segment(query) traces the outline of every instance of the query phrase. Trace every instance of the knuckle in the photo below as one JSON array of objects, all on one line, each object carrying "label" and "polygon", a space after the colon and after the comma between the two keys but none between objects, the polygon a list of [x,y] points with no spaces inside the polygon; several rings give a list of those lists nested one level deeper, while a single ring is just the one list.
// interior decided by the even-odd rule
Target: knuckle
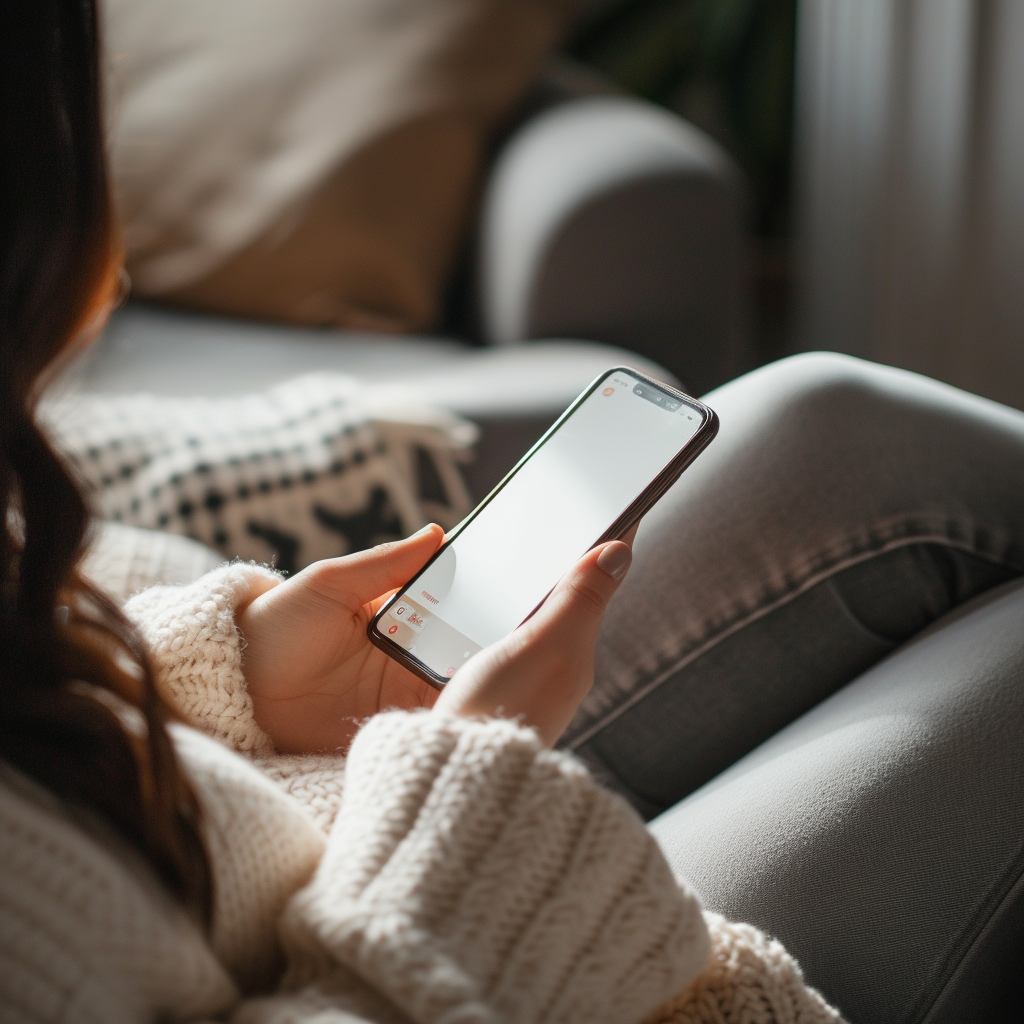
[{"label": "knuckle", "polygon": [[608,599],[602,589],[596,586],[588,579],[586,575],[581,573],[576,576],[571,583],[570,590],[575,603],[581,605],[586,609],[597,615],[603,614]]},{"label": "knuckle", "polygon": [[367,551],[359,553],[369,556],[381,557],[386,559],[392,557],[402,541],[386,541],[376,545]]},{"label": "knuckle", "polygon": [[301,575],[301,580],[307,586],[314,589],[320,589],[325,586],[329,586],[337,572],[337,566],[333,560],[324,560],[313,563],[305,568]]}]

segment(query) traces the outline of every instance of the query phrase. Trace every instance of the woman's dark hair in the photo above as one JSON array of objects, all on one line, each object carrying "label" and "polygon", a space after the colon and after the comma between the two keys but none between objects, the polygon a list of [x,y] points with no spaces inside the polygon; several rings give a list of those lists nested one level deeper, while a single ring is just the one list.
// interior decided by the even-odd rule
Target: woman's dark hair
[{"label": "woman's dark hair", "polygon": [[144,855],[171,891],[208,919],[211,901],[209,867],[202,841],[196,800],[178,766],[143,645],[117,607],[77,574],[90,520],[78,487],[34,420],[41,379],[105,312],[119,268],[119,248],[113,223],[106,169],[95,0],[6,0],[0,7],[0,504],[0,748],[0,756],[74,806],[91,810]]}]

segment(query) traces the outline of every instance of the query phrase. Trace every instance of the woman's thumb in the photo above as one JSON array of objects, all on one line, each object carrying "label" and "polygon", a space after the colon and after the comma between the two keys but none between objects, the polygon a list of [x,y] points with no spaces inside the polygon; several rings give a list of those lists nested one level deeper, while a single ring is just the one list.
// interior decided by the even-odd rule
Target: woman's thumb
[{"label": "woman's thumb", "polygon": [[548,614],[577,629],[592,625],[595,631],[600,622],[608,603],[630,567],[632,554],[629,545],[621,541],[610,541],[588,552],[561,581],[543,608]]}]

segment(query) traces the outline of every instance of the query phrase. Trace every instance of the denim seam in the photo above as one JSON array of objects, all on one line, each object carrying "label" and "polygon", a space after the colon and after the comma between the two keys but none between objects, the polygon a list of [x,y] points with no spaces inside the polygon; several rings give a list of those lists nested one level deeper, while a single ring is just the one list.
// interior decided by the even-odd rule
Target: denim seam
[{"label": "denim seam", "polygon": [[918,544],[936,544],[959,550],[998,565],[1005,565],[1024,573],[1024,566],[1013,561],[1001,559],[988,552],[979,551],[971,544],[940,533],[919,533],[892,537],[868,549],[848,554],[834,562],[815,571],[784,593],[753,609],[727,625],[689,651],[675,657],[670,664],[659,670],[649,682],[633,689],[620,704],[612,708],[591,725],[564,743],[566,749],[573,750],[585,744],[683,668],[746,626],[778,609],[842,571],[893,550]]}]

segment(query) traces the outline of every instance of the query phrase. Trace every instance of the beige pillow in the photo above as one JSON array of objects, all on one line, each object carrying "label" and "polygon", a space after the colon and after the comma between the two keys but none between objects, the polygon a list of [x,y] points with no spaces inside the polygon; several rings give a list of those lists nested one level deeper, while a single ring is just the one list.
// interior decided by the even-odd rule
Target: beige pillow
[{"label": "beige pillow", "polygon": [[138,292],[213,310],[313,324],[410,332],[430,326],[473,200],[487,137],[534,78],[569,16],[572,0],[104,0],[105,38],[111,72],[113,171],[125,226],[129,270]]}]

